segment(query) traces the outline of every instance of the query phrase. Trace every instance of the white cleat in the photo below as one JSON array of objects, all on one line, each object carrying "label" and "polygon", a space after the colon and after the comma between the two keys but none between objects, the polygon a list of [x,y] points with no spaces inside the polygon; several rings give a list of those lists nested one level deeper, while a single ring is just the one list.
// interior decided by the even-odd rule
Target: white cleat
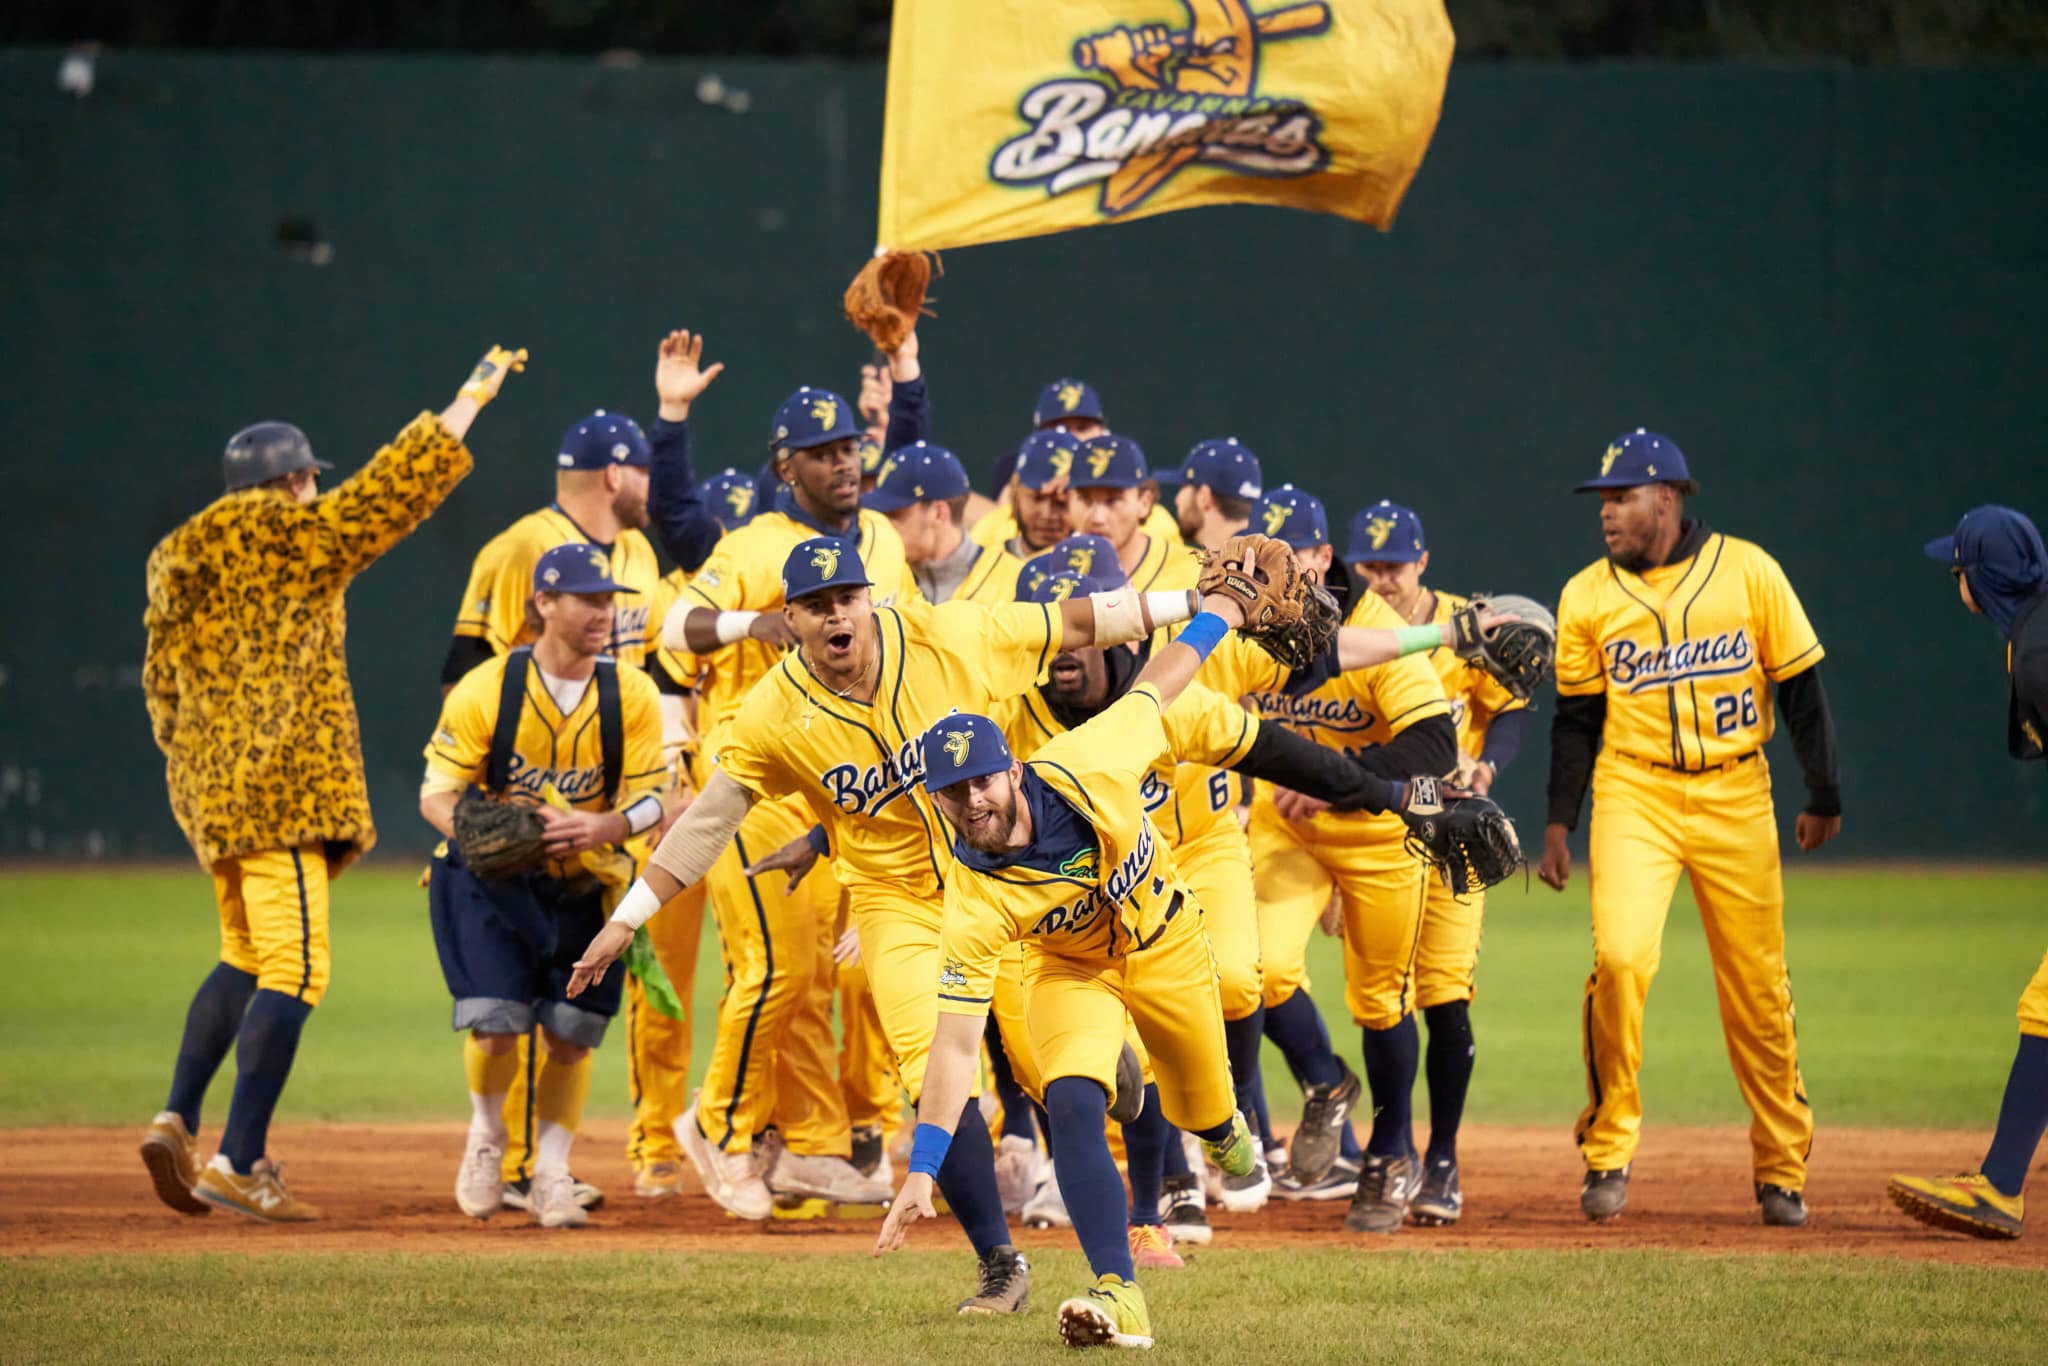
[{"label": "white cleat", "polygon": [[1026,1226],[1036,1228],[1072,1227],[1072,1221],[1054,1175],[1048,1172],[1032,1199],[1025,1203],[1020,1215]]},{"label": "white cleat", "polygon": [[1035,1141],[1019,1136],[1005,1136],[998,1142],[994,1164],[996,1181],[1005,1214],[1019,1214],[1037,1189],[1042,1174],[1040,1156]]},{"label": "white cleat", "polygon": [[777,1156],[768,1176],[767,1186],[773,1195],[820,1199],[836,1203],[888,1205],[895,1193],[889,1185],[864,1176],[846,1159],[835,1156],[798,1154],[785,1149]]},{"label": "white cleat", "polygon": [[501,1169],[504,1152],[502,1140],[486,1135],[480,1135],[472,1130],[468,1138],[455,1186],[455,1196],[458,1206],[465,1215],[478,1220],[486,1220],[503,1207],[503,1184]]},{"label": "white cleat", "polygon": [[530,1215],[533,1222],[544,1228],[575,1228],[585,1226],[589,1217],[578,1197],[575,1180],[565,1171],[555,1172],[537,1172],[533,1181]]},{"label": "white cleat", "polygon": [[1261,1158],[1252,1172],[1242,1176],[1222,1176],[1219,1203],[1224,1210],[1234,1213],[1253,1213],[1263,1208],[1271,1193],[1273,1186],[1269,1170]]},{"label": "white cleat", "polygon": [[720,1206],[740,1218],[756,1221],[768,1220],[773,1210],[773,1196],[760,1175],[758,1161],[753,1153],[727,1154],[710,1143],[698,1127],[695,1108],[693,1103],[676,1121],[675,1130],[685,1153],[698,1175],[705,1192]]}]

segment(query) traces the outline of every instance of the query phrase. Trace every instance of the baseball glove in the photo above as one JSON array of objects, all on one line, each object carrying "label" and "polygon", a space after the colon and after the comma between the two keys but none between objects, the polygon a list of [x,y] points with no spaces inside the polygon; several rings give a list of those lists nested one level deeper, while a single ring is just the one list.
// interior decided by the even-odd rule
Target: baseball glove
[{"label": "baseball glove", "polygon": [[931,277],[944,272],[936,253],[912,252],[889,252],[870,259],[847,288],[842,301],[846,318],[884,353],[894,354],[916,327],[920,315],[935,316],[926,304],[926,291]]},{"label": "baseball glove", "polygon": [[1441,871],[1454,896],[1463,896],[1476,885],[1480,890],[1499,883],[1525,864],[1513,824],[1496,803],[1485,797],[1446,800],[1434,778],[1416,777],[1409,780],[1409,791],[1400,813],[1409,826],[1405,844],[1411,854]]},{"label": "baseball glove", "polygon": [[1197,587],[1201,596],[1221,595],[1238,603],[1245,620],[1238,632],[1285,661],[1286,653],[1300,650],[1305,609],[1311,596],[1312,581],[1301,572],[1292,548],[1278,540],[1251,533],[1232,537],[1215,550],[1203,552]]},{"label": "baseball glove", "polygon": [[[1454,611],[1452,620],[1456,638],[1455,651],[1460,658],[1477,664],[1506,687],[1517,699],[1528,700],[1555,666],[1556,621],[1548,609],[1531,599],[1517,595],[1475,596],[1467,606]],[[1479,618],[1484,612],[1510,618],[1482,627]]]},{"label": "baseball glove", "polygon": [[480,879],[504,879],[540,868],[545,860],[545,826],[534,806],[496,799],[472,789],[459,800],[453,816],[455,842],[469,870]]}]

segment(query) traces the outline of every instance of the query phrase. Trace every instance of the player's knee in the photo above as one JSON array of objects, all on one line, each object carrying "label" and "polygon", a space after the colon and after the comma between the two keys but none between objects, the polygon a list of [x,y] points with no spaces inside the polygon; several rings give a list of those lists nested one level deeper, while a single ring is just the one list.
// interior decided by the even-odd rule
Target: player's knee
[{"label": "player's knee", "polygon": [[561,1066],[573,1066],[589,1056],[591,1048],[563,1038],[544,1026],[541,1033],[550,1061]]},{"label": "player's knee", "polygon": [[1067,1076],[1055,1079],[1044,1088],[1044,1103],[1049,1117],[1056,1129],[1093,1126],[1099,1133],[1106,1113],[1108,1095],[1101,1083],[1091,1078]]},{"label": "player's knee", "polygon": [[1255,1012],[1264,1001],[1262,976],[1256,964],[1221,966],[1219,973],[1219,984],[1222,1013],[1225,1020],[1241,1019]]},{"label": "player's knee", "polygon": [[1658,971],[1661,955],[1659,946],[1654,942],[1632,942],[1617,939],[1605,942],[1596,941],[1594,971],[1598,980],[1614,985],[1639,985],[1645,989]]},{"label": "player's knee", "polygon": [[490,1056],[501,1056],[514,1052],[520,1036],[512,1034],[486,1033],[473,1030],[472,1037],[481,1052]]}]

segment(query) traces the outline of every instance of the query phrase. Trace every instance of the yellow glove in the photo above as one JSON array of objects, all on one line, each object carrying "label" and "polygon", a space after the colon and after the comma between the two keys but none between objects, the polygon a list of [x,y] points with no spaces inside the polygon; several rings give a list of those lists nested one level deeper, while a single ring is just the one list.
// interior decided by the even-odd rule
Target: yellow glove
[{"label": "yellow glove", "polygon": [[523,347],[515,350],[494,345],[479,362],[468,379],[458,390],[458,397],[467,397],[475,401],[479,408],[488,404],[498,393],[508,372],[523,372],[529,354]]}]

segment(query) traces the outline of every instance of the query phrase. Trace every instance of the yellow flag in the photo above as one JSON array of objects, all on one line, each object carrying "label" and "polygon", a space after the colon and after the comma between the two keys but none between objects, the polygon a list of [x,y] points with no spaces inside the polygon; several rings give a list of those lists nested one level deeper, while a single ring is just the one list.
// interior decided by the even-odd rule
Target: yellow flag
[{"label": "yellow flag", "polygon": [[1044,234],[1215,203],[1249,201],[1334,213],[1387,228],[1425,153],[1439,115],[1454,41],[1440,0],[895,0],[881,174],[879,245],[901,250],[933,249]]}]

